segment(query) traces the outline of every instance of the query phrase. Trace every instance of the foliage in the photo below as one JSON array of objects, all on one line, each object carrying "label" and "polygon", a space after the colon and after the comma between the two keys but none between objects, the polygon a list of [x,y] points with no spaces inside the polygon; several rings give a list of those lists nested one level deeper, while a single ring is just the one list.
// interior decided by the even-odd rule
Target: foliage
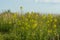
[{"label": "foliage", "polygon": [[56,15],[48,14],[48,15],[36,13],[33,12],[29,13],[29,12],[22,15],[21,14],[13,13],[9,11],[10,12],[4,12],[1,14],[0,15],[0,40],[60,40],[59,38],[60,36],[60,17],[59,19],[60,15]]}]

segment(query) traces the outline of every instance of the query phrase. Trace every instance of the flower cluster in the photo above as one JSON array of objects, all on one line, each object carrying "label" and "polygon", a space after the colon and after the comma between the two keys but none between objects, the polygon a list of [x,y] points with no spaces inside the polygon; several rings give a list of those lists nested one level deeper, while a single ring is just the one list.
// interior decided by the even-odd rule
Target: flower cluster
[{"label": "flower cluster", "polygon": [[[28,13],[21,15],[22,14],[13,13],[7,14],[9,13],[4,14],[6,13],[0,14],[1,15],[0,18],[0,40],[49,40],[55,38],[56,36],[60,34],[60,20],[59,16],[56,16],[51,14],[45,15],[47,14],[40,14],[36,13],[32,12],[34,13]],[[56,38],[57,40],[59,39],[57,38]],[[49,39],[49,38],[50,38],[51,39]]]}]

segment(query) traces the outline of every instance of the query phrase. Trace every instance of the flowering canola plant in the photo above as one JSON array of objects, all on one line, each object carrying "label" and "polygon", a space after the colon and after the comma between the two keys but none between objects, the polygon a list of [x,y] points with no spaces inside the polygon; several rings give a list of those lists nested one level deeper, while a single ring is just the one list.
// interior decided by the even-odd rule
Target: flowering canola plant
[{"label": "flowering canola plant", "polygon": [[[1,20],[0,20],[0,35],[1,35],[0,40],[51,40],[51,39],[57,39],[58,40],[59,39],[59,36],[56,35],[60,35],[60,19],[59,16],[55,16],[51,14],[45,15],[45,14],[38,14],[38,13],[34,13],[34,12],[29,14],[29,13],[23,14],[22,16],[21,14],[20,15],[15,13],[13,14],[13,13],[9,14],[9,16],[5,16],[5,14],[2,15],[2,16],[0,16],[0,18]],[[13,35],[13,34],[15,34]],[[0,14],[1,15],[1,14]],[[8,14],[7,15],[8,15]],[[3,39],[2,39],[3,38]]]}]

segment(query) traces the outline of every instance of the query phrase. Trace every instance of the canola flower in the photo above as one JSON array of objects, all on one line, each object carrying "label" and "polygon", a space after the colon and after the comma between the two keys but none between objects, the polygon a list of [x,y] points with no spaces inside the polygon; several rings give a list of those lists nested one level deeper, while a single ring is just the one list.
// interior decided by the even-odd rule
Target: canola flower
[{"label": "canola flower", "polygon": [[56,31],[54,34],[57,35]]},{"label": "canola flower", "polygon": [[42,20],[40,23],[41,24],[43,24]]},{"label": "canola flower", "polygon": [[21,25],[21,21],[19,19],[17,22],[18,25]]},{"label": "canola flower", "polygon": [[18,14],[14,14],[13,17],[14,18],[16,19],[17,15]]},{"label": "canola flower", "polygon": [[21,18],[24,19],[26,17],[23,15],[21,15]]},{"label": "canola flower", "polygon": [[45,22],[48,24],[51,22],[49,20]]},{"label": "canola flower", "polygon": [[[0,24],[0,26],[1,26],[0,29],[1,30],[1,27],[2,27],[2,29],[3,31],[2,32],[0,31],[2,33],[2,32],[7,32],[5,31],[6,29],[4,29],[5,28],[5,24],[10,24],[10,25],[6,25],[8,29],[8,26],[10,26],[12,28],[12,30],[10,29],[9,30],[11,30],[12,33],[17,34],[17,37],[16,40],[22,40],[22,39],[25,40],[26,39],[26,40],[39,40],[39,38],[43,40],[44,37],[44,40],[46,40],[46,38],[48,38],[49,37],[49,35],[51,35],[51,38],[54,35],[54,38],[57,34],[60,34],[60,33],[58,33],[57,28],[60,31],[60,28],[58,28],[59,25],[57,25],[57,23],[59,24],[60,22],[58,22],[58,18],[57,18],[50,14],[49,15],[38,15],[38,14],[35,14],[33,13],[33,14],[26,14],[21,16],[21,15],[18,17],[17,14],[15,14],[12,16],[12,19],[10,18],[9,19],[5,19],[4,16],[2,20],[0,20],[1,23]],[[13,38],[13,40],[15,39],[15,36],[13,35],[10,37]],[[7,23],[4,24],[5,21],[7,21]],[[11,34],[8,30],[9,34],[8,34],[9,37],[9,34]],[[30,33],[30,35],[27,35],[28,33]],[[24,37],[28,37],[28,38],[24,38]],[[2,22],[2,20],[4,21]],[[16,28],[14,28],[15,26]],[[47,35],[48,37],[46,37]],[[21,37],[21,39],[19,39]],[[13,25],[12,25],[13,22]],[[13,33],[16,32],[16,33]],[[40,18],[38,19],[38,18]],[[50,34],[48,35],[48,34]],[[23,38],[22,37],[23,36]],[[11,20],[10,19],[11,19]],[[14,19],[14,20],[13,20]],[[10,25],[11,25],[11,26]],[[13,28],[12,27],[13,27]],[[3,35],[3,34],[2,34]],[[13,36],[14,36],[14,37]],[[45,37],[46,37],[46,38]],[[8,40],[9,40],[9,39]]]},{"label": "canola flower", "polygon": [[28,25],[30,23],[26,22],[25,21],[25,25]]},{"label": "canola flower", "polygon": [[21,29],[24,30],[26,29],[22,26]]},{"label": "canola flower", "polygon": [[26,21],[29,21],[28,18],[25,18]]},{"label": "canola flower", "polygon": [[52,20],[54,19],[50,19],[50,22],[54,21]]},{"label": "canola flower", "polygon": [[57,27],[55,23],[53,26],[55,29]]},{"label": "canola flower", "polygon": [[42,19],[45,19],[46,17],[46,15],[42,15]]},{"label": "canola flower", "polygon": [[47,24],[47,26],[50,26],[50,24]]},{"label": "canola flower", "polygon": [[30,19],[30,22],[33,23],[37,23],[37,21],[33,19]]},{"label": "canola flower", "polygon": [[57,22],[57,19],[55,17],[54,22]]},{"label": "canola flower", "polygon": [[9,20],[9,24],[12,24],[11,20],[10,22]]},{"label": "canola flower", "polygon": [[48,34],[52,33],[52,30],[48,30]]},{"label": "canola flower", "polygon": [[33,29],[37,27],[37,23],[38,24],[36,20],[32,19],[30,21]]},{"label": "canola flower", "polygon": [[30,25],[26,25],[29,27],[25,27],[27,31],[28,29],[29,31]]},{"label": "canola flower", "polygon": [[40,15],[37,14],[34,16],[38,17]]},{"label": "canola flower", "polygon": [[40,23],[39,21],[39,25],[42,26],[43,24],[42,20]]},{"label": "canola flower", "polygon": [[52,19],[53,17],[53,15],[49,14],[48,13],[48,17]]},{"label": "canola flower", "polygon": [[31,14],[28,14],[28,18],[31,18]]},{"label": "canola flower", "polygon": [[37,27],[37,23],[33,23],[35,24],[32,24],[32,28],[35,29]]}]

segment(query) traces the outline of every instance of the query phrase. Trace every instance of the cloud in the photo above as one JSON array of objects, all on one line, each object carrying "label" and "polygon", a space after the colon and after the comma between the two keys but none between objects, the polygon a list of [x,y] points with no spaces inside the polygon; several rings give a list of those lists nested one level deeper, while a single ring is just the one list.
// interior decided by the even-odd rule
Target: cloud
[{"label": "cloud", "polygon": [[60,0],[35,0],[35,2],[39,2],[50,3],[60,3]]},{"label": "cloud", "polygon": [[53,0],[52,2],[56,3],[60,3],[60,0]]},{"label": "cloud", "polygon": [[35,0],[35,2],[38,2],[40,0]]}]

